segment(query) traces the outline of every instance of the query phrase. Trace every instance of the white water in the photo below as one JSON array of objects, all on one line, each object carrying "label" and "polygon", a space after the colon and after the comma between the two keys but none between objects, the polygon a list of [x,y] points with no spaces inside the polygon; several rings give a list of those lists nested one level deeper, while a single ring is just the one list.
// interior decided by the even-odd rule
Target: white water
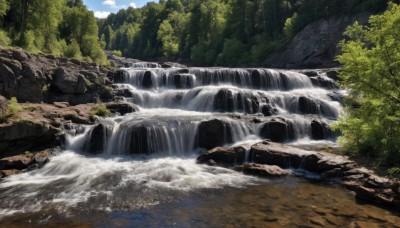
[{"label": "white water", "polygon": [[[140,106],[140,110],[134,113],[100,120],[102,130],[100,136],[94,137],[94,126],[81,126],[79,131],[70,131],[67,137],[66,151],[54,157],[42,169],[9,177],[0,183],[0,217],[12,214],[48,210],[67,211],[71,208],[80,207],[88,207],[98,210],[130,210],[160,203],[178,198],[183,194],[201,189],[230,187],[243,187],[261,180],[226,169],[196,164],[195,160],[198,142],[197,133],[202,122],[218,119],[225,127],[217,137],[223,138],[226,145],[245,145],[249,149],[251,145],[264,139],[259,134],[266,122],[280,120],[293,127],[291,133],[298,142],[304,144],[314,142],[308,138],[312,135],[311,121],[315,119],[327,122],[336,119],[341,109],[340,103],[331,99],[329,90],[314,87],[308,77],[300,73],[263,69],[209,69],[193,68],[185,69],[173,68],[169,69],[149,68],[154,66],[138,63],[135,68],[129,69],[124,82],[116,85],[118,89],[127,89],[133,96],[123,98]],[[299,97],[305,97],[313,103],[315,108],[312,113],[302,113],[299,106]],[[260,113],[264,105],[270,105],[277,110],[277,114],[266,118]],[[100,146],[102,152],[96,156],[87,154],[90,145]],[[149,88],[143,89],[146,71],[151,71]],[[230,102],[233,110],[215,110],[217,106]],[[217,98],[222,90],[228,92],[224,96]],[[148,155],[128,155],[143,153]]]}]

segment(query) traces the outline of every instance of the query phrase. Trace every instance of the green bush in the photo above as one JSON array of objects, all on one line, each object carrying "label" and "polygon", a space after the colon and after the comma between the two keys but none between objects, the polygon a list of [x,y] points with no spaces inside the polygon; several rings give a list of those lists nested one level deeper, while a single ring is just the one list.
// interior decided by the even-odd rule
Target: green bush
[{"label": "green bush", "polygon": [[0,116],[0,122],[3,122],[17,114],[17,113],[21,111],[22,108],[21,107],[18,103],[17,99],[14,97],[13,97],[9,100],[8,105],[8,110],[5,114],[1,115]]},{"label": "green bush", "polygon": [[100,105],[92,109],[90,113],[91,115],[95,115],[105,117],[107,117],[111,115],[110,109],[109,111],[105,105]]},{"label": "green bush", "polygon": [[122,57],[122,52],[119,50],[115,50],[112,52],[114,53],[112,54],[117,56]]}]

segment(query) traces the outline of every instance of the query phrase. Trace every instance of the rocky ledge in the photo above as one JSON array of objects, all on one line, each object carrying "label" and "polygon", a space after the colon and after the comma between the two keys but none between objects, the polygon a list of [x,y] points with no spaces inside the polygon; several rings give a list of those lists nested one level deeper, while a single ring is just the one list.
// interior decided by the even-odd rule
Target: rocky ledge
[{"label": "rocky ledge", "polygon": [[30,54],[20,50],[14,49],[0,49],[0,95],[8,98],[15,97],[21,102],[28,102],[35,103],[44,102],[48,103],[57,102],[68,102],[72,104],[94,103],[100,101],[113,101],[111,82],[116,73],[112,70],[104,66],[93,63],[84,62],[79,60],[40,54]]},{"label": "rocky ledge", "polygon": [[218,147],[201,154],[197,159],[198,163],[202,163],[210,165],[216,165],[226,167],[231,167],[246,174],[268,177],[277,177],[297,173],[292,170],[303,170],[318,175],[321,180],[333,180],[338,181],[341,185],[355,193],[356,198],[364,201],[369,202],[382,206],[400,209],[400,184],[398,180],[378,176],[372,171],[360,166],[355,162],[346,157],[323,152],[309,151],[286,145],[269,141],[266,141],[252,145],[249,150],[246,146],[226,147]]},{"label": "rocky ledge", "polygon": [[[66,102],[55,102],[52,104],[40,104],[22,103],[18,104],[20,110],[0,123],[0,169],[1,177],[5,177],[12,174],[27,170],[33,167],[39,167],[44,163],[38,161],[38,155],[42,161],[43,156],[47,158],[52,155],[53,148],[63,147],[66,130],[72,129],[75,124],[95,124],[100,117],[95,116],[92,111],[100,105],[104,105],[113,113],[118,113],[122,115],[137,111],[137,107],[130,103],[122,101],[114,101],[102,104],[88,103],[89,104],[71,105]],[[0,96],[0,116],[7,112],[8,108],[7,100]]]}]

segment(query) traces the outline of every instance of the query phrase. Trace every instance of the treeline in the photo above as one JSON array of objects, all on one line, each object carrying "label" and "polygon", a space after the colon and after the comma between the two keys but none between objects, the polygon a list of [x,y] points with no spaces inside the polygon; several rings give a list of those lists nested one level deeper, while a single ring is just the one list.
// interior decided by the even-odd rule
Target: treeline
[{"label": "treeline", "polygon": [[142,8],[137,9],[133,8],[124,9],[115,14],[111,14],[107,19],[99,20],[100,38],[106,50],[120,50],[124,56],[147,60],[158,59],[189,61],[193,64],[202,65],[224,65],[229,66],[252,65],[258,65],[263,62],[268,55],[279,48],[309,23],[328,16],[341,15],[364,11],[378,12],[384,10],[387,6],[387,0],[248,0],[160,0],[160,3],[149,3]]},{"label": "treeline", "polygon": [[98,39],[98,28],[97,21],[92,11],[90,11],[83,4],[82,0],[0,0],[0,16],[1,20],[0,29],[0,44],[3,46],[11,45],[21,47],[33,53],[45,53],[97,62],[103,64],[107,63],[107,58]]}]

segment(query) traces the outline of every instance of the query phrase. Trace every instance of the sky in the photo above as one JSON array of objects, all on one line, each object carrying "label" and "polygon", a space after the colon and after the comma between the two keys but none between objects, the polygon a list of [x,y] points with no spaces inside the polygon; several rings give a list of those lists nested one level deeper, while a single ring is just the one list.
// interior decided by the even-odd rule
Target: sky
[{"label": "sky", "polygon": [[156,0],[83,0],[84,4],[91,10],[94,11],[96,17],[100,18],[104,18],[108,16],[111,13],[115,13],[119,11],[121,9],[131,7],[135,7],[135,8],[144,6],[147,2],[154,1]]}]

